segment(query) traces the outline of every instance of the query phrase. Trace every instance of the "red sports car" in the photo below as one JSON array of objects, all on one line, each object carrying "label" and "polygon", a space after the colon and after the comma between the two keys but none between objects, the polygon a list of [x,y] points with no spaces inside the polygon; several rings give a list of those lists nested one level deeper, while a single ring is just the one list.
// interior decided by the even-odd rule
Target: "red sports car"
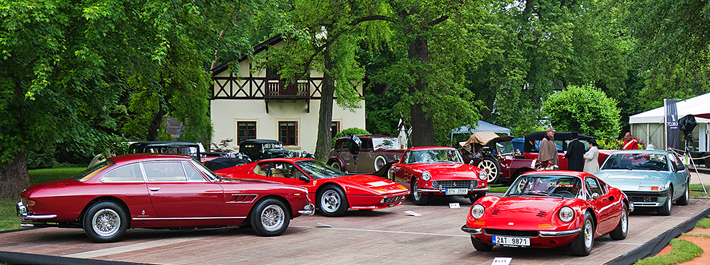
[{"label": "red sports car", "polygon": [[32,186],[21,193],[21,200],[16,207],[23,226],[45,227],[50,226],[83,228],[88,236],[96,242],[118,241],[128,228],[196,227],[235,226],[250,223],[257,234],[264,236],[280,235],[286,230],[292,218],[304,214],[313,214],[314,207],[311,203],[306,189],[282,184],[221,178],[188,156],[160,154],[137,154],[113,157],[70,179],[53,181]]},{"label": "red sports car", "polygon": [[487,176],[485,171],[472,165],[464,164],[459,152],[455,149],[450,147],[416,147],[406,150],[399,162],[392,164],[388,172],[388,177],[404,185],[409,185],[414,203],[418,205],[427,205],[430,195],[443,195],[468,196],[472,203],[484,196],[489,189],[487,185]]},{"label": "red sports car", "polygon": [[322,214],[326,216],[343,216],[350,209],[370,210],[379,209],[400,205],[409,192],[407,188],[389,180],[371,175],[350,175],[334,169],[314,159],[300,158],[274,158],[214,171],[218,174],[235,178],[241,178],[276,181],[287,184],[295,185],[308,188],[310,199],[315,201]]},{"label": "red sports car", "polygon": [[591,174],[569,171],[535,171],[523,174],[512,184],[503,197],[487,196],[480,199],[472,206],[462,230],[471,234],[472,245],[479,251],[490,251],[494,246],[517,247],[548,248],[569,245],[573,254],[585,256],[590,254],[595,238],[608,234],[615,240],[620,240],[626,237],[628,229],[628,213],[634,209],[625,194],[618,189],[608,185]]}]

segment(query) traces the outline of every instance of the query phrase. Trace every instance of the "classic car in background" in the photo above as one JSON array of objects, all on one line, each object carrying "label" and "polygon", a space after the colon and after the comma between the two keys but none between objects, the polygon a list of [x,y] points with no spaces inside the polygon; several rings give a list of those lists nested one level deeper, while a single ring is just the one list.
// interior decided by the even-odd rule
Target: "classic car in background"
[{"label": "classic car in background", "polygon": [[361,142],[357,161],[354,160],[354,156],[350,151],[348,144],[350,143],[348,137],[341,137],[337,139],[334,146],[329,155],[329,159],[327,164],[336,169],[349,172],[374,172],[383,168],[386,164],[400,159],[404,151],[397,139],[398,138],[380,135],[357,135]]},{"label": "classic car in background", "polygon": [[690,175],[688,170],[674,152],[657,150],[623,150],[612,153],[595,175],[609,184],[620,189],[626,193],[635,207],[640,208],[655,208],[658,214],[666,216],[670,215],[672,211],[672,205],[674,201],[679,205],[687,205],[689,200],[689,193]]},{"label": "classic car in background", "polygon": [[501,182],[511,182],[520,175],[524,173],[535,169],[535,162],[531,159],[525,159],[520,150],[515,150],[511,142],[513,136],[500,136],[492,132],[476,132],[465,142],[460,143],[461,148],[459,148],[465,163],[473,165],[486,171],[488,178],[487,180],[489,184]]},{"label": "classic car in background", "polygon": [[[143,153],[148,154],[155,153],[188,155],[201,162],[202,163],[221,157],[232,157],[234,154],[230,152],[206,152],[202,144],[190,142],[166,141],[131,141],[120,143],[120,145],[128,145],[127,154],[139,154]],[[92,167],[107,160],[103,154],[98,154],[93,158],[88,167]],[[105,152],[114,156],[118,154],[126,154],[122,151],[108,150]]]},{"label": "classic car in background", "polygon": [[[559,169],[564,170],[568,169],[568,165],[567,158],[564,156],[567,150],[569,144],[572,140],[572,132],[561,132],[559,131],[554,133],[554,139],[557,146],[559,162]],[[537,159],[539,155],[539,146],[541,141],[547,133],[543,131],[530,133],[525,135],[524,152],[524,158],[529,159]],[[600,149],[598,160],[600,166],[608,156],[617,150],[604,150]],[[578,138],[585,146],[585,150],[589,150],[589,145],[588,140],[595,139],[594,137],[580,134],[578,134]]]},{"label": "classic car in background", "polygon": [[494,246],[515,247],[549,248],[569,245],[573,254],[585,256],[590,254],[595,238],[608,234],[615,240],[625,239],[628,231],[628,214],[634,210],[628,199],[622,191],[607,184],[589,173],[566,171],[537,171],[526,173],[518,177],[502,197],[494,196],[487,196],[480,199],[471,207],[465,224],[461,229],[471,235],[471,242],[477,251],[490,251]]},{"label": "classic car in background", "polygon": [[258,139],[247,139],[239,141],[239,152],[243,154],[248,156],[251,160],[255,161],[263,159],[286,157],[290,156],[290,151],[284,150],[282,142],[276,140]]},{"label": "classic car in background", "polygon": [[199,227],[236,226],[249,223],[257,234],[264,236],[280,235],[286,230],[292,218],[304,214],[313,214],[314,207],[308,198],[308,191],[303,188],[270,182],[238,180],[221,178],[188,156],[160,154],[134,154],[110,158],[70,179],[59,180],[31,186],[21,193],[21,200],[16,207],[23,227],[33,226],[38,227],[53,226],[83,228],[90,239],[97,242],[109,242],[119,240],[128,228]]},{"label": "classic car in background", "polygon": [[388,178],[394,180],[403,185],[410,186],[413,202],[418,205],[423,205],[428,203],[430,196],[436,195],[459,196],[467,196],[472,203],[487,193],[488,189],[486,171],[471,165],[465,164],[458,151],[450,147],[415,147],[406,150],[400,161],[391,165],[388,174]]},{"label": "classic car in background", "polygon": [[243,179],[269,180],[302,187],[308,189],[311,200],[315,201],[317,207],[324,216],[343,216],[350,209],[370,210],[379,209],[400,205],[409,193],[407,188],[389,180],[370,175],[350,175],[334,169],[314,159],[298,158],[281,158],[263,160],[248,164],[215,171],[219,175]]}]

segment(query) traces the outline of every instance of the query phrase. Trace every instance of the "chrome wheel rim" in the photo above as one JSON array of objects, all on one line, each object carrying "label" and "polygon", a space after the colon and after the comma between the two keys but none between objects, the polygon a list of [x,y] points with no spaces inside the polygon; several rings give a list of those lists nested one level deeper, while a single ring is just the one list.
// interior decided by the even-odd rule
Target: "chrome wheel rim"
[{"label": "chrome wheel rim", "polygon": [[331,167],[339,171],[341,170],[340,165],[337,163],[335,162],[331,164]]},{"label": "chrome wheel rim", "polygon": [[377,157],[374,162],[374,167],[375,171],[377,171],[381,169],[386,163],[385,159],[384,158],[380,156],[381,157]]},{"label": "chrome wheel rim", "polygon": [[628,218],[627,211],[628,210],[624,209],[622,211],[622,217],[621,221],[622,229],[623,234],[625,235],[627,234],[628,224]]},{"label": "chrome wheel rim", "polygon": [[112,209],[102,209],[92,216],[92,227],[95,232],[99,235],[104,237],[108,237],[116,234],[119,229],[121,225],[121,221],[120,217],[118,213]]},{"label": "chrome wheel rim", "polygon": [[334,212],[338,210],[340,206],[341,202],[341,200],[340,196],[336,191],[332,190],[326,190],[321,197],[321,207],[324,211],[329,212]]},{"label": "chrome wheel rim", "polygon": [[265,230],[273,232],[281,229],[285,221],[285,216],[284,211],[281,207],[272,204],[264,208],[264,209],[261,213],[261,223]]},{"label": "chrome wheel rim", "polygon": [[593,237],[592,224],[591,220],[587,220],[585,221],[584,232],[584,240],[585,246],[587,249],[591,249],[593,240]]},{"label": "chrome wheel rim", "polygon": [[418,188],[418,182],[416,179],[413,183],[412,188],[412,194],[415,200],[418,201],[421,199],[421,195],[422,195]]},{"label": "chrome wheel rim", "polygon": [[[666,203],[668,212],[670,212],[672,207],[672,195],[668,195],[670,196],[667,197],[667,201]],[[671,194],[672,194],[672,190],[671,189]]]},{"label": "chrome wheel rim", "polygon": [[684,199],[686,202],[689,201],[689,187],[690,186],[686,185],[686,191],[684,197]]},{"label": "chrome wheel rim", "polygon": [[497,177],[498,171],[495,165],[495,163],[489,160],[481,160],[483,161],[479,162],[478,167],[486,171],[487,175],[487,181],[489,182],[493,182]]}]

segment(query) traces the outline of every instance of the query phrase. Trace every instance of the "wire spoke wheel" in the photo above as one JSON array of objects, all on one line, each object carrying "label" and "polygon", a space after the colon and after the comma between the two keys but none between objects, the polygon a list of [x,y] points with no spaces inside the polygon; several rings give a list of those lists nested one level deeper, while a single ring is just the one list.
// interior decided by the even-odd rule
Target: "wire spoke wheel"
[{"label": "wire spoke wheel", "polygon": [[119,216],[117,212],[111,209],[101,209],[93,216],[92,221],[92,226],[94,230],[97,234],[101,236],[108,237],[113,235],[117,233],[121,225],[121,221]]},{"label": "wire spoke wheel", "polygon": [[261,213],[261,222],[265,230],[270,231],[276,231],[282,228],[285,218],[284,210],[277,205],[272,204],[264,208]]}]

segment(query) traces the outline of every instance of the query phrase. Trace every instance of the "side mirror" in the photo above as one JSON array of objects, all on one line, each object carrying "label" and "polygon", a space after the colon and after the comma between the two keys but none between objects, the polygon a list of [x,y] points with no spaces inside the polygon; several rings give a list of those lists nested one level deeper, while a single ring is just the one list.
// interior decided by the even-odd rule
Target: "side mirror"
[{"label": "side mirror", "polygon": [[310,180],[308,176],[304,175],[300,175],[298,178],[298,179],[303,181],[305,182],[309,182]]},{"label": "side mirror", "polygon": [[593,193],[592,195],[592,199],[595,200],[597,200],[600,196],[601,195],[597,193]]}]

